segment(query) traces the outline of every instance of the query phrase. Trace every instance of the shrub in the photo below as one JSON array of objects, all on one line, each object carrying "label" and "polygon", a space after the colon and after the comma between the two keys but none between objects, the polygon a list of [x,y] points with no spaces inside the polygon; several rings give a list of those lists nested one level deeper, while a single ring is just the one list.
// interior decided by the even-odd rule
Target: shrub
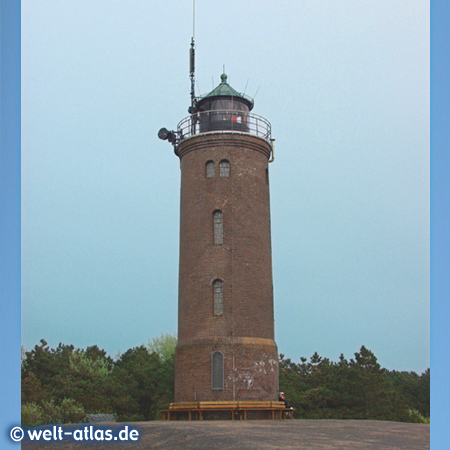
[{"label": "shrub", "polygon": [[22,426],[26,426],[31,427],[38,426],[44,423],[43,420],[43,412],[40,406],[33,402],[29,402],[22,405],[21,412],[21,420]]},{"label": "shrub", "polygon": [[73,399],[64,398],[60,405],[56,404],[53,399],[49,401],[42,401],[41,405],[32,402],[24,404],[21,411],[22,425],[31,427],[56,423],[66,424],[73,423],[79,423],[83,421],[86,415],[84,408]]},{"label": "shrub", "polygon": [[60,414],[62,421],[62,423],[66,424],[73,423],[79,423],[84,421],[86,414],[84,407],[73,399],[69,398],[65,398],[61,403],[60,408],[61,411]]},{"label": "shrub", "polygon": [[409,409],[409,413],[410,419],[411,422],[416,423],[430,424],[430,419],[429,417],[427,418],[422,415],[418,410],[414,409]]}]

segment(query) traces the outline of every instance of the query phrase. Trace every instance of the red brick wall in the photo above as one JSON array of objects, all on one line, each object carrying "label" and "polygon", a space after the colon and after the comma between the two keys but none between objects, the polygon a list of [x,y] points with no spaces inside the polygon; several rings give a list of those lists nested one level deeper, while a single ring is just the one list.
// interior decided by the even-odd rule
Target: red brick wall
[{"label": "red brick wall", "polygon": [[[192,401],[278,401],[278,371],[277,348],[273,340],[252,338],[248,339],[237,338],[233,343],[230,339],[219,339],[191,345],[177,347],[175,364],[176,368],[175,379],[175,402]],[[211,356],[214,351],[221,351],[224,356],[224,390],[211,390]]]},{"label": "red brick wall", "polygon": [[[194,137],[182,142],[177,151],[181,159],[181,201],[178,340],[175,368],[175,401],[210,400],[277,400],[278,381],[277,350],[274,340],[273,298],[271,252],[269,191],[267,170],[270,146],[266,141],[253,136],[236,133],[215,133]],[[211,391],[211,353],[217,350],[224,354],[225,374],[225,391]],[[213,283],[217,278],[223,280],[223,315],[213,315]],[[213,244],[213,214],[216,209],[223,212],[223,244]],[[224,159],[230,162],[230,177],[219,177],[219,162]],[[215,178],[206,178],[206,164],[210,159],[215,162]]]}]

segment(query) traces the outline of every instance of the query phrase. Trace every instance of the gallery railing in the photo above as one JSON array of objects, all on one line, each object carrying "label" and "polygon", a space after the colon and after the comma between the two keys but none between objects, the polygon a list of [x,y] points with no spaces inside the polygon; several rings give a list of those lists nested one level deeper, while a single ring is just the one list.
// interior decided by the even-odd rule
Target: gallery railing
[{"label": "gallery railing", "polygon": [[271,137],[271,124],[267,120],[260,116],[252,113],[234,110],[214,110],[212,111],[203,111],[190,115],[179,122],[177,129],[178,139],[181,140],[198,134],[222,131],[233,131],[247,133],[257,136],[270,141]]}]

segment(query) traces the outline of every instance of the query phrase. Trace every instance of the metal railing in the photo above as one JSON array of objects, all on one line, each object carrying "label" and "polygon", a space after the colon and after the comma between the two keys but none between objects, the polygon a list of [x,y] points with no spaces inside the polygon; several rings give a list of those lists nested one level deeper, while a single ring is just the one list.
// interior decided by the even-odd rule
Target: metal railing
[{"label": "metal railing", "polygon": [[203,133],[212,133],[224,131],[231,131],[247,133],[263,138],[269,141],[271,140],[271,124],[264,118],[255,114],[247,112],[234,110],[215,110],[211,111],[202,111],[191,115],[185,118],[178,123],[177,130],[178,138],[180,141],[186,138]]}]

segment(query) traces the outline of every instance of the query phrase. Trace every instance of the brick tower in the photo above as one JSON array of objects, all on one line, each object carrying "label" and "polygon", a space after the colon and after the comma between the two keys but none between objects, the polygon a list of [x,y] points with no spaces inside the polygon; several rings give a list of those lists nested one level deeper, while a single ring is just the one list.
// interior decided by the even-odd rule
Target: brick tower
[{"label": "brick tower", "polygon": [[200,409],[202,404],[232,410],[232,419],[239,405],[264,406],[278,411],[281,407],[278,401],[278,368],[277,347],[274,341],[274,325],[268,164],[271,159],[273,146],[270,124],[267,120],[250,112],[254,104],[251,98],[234,90],[227,82],[227,75],[222,74],[220,84],[207,95],[195,98],[190,109],[191,115],[179,123],[176,131],[160,130],[159,137],[171,141],[181,164],[181,194],[178,339],[175,356],[175,403],[171,404],[170,412],[179,414]]}]

